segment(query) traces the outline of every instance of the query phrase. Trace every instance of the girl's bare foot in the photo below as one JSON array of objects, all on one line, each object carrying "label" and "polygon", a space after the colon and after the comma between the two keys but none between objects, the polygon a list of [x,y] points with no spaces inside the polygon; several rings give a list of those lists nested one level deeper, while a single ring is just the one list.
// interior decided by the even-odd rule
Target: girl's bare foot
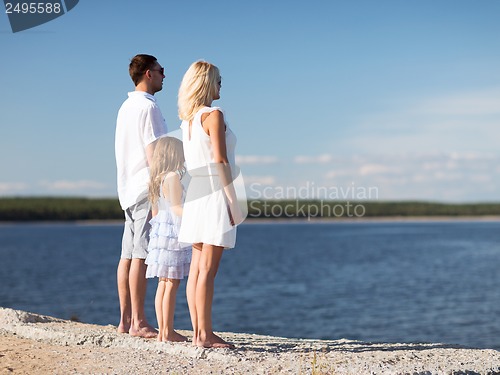
[{"label": "girl's bare foot", "polygon": [[157,337],[158,333],[156,329],[148,325],[146,326],[136,328],[132,326],[131,326],[129,331],[129,335],[135,337],[149,338],[153,338]]},{"label": "girl's bare foot", "polygon": [[197,341],[197,346],[201,347],[210,348],[224,348],[235,349],[234,345],[225,341],[221,338],[213,333],[209,335],[203,340],[200,337]]},{"label": "girl's bare foot", "polygon": [[120,333],[129,333],[129,332],[131,325],[131,321],[130,317],[122,317],[119,324],[117,328],[117,332]]},{"label": "girl's bare foot", "polygon": [[164,336],[162,341],[175,342],[184,342],[188,341],[187,337],[184,336],[180,334],[175,331],[174,331]]},{"label": "girl's bare foot", "polygon": [[130,328],[129,324],[128,326],[121,324],[117,327],[117,332],[119,333],[123,333],[128,334],[130,329]]}]

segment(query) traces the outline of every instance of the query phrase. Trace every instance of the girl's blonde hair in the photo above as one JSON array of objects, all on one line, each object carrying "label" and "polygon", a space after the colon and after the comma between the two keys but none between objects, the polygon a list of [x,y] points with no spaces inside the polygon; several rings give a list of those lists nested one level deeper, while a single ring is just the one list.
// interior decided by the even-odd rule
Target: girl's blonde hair
[{"label": "girl's blonde hair", "polygon": [[184,155],[182,141],[176,138],[167,136],[159,139],[155,147],[150,168],[150,178],[148,196],[150,201],[153,206],[157,204],[160,193],[160,187],[163,180],[167,173],[179,171],[181,179],[186,170],[184,164]]},{"label": "girl's blonde hair", "polygon": [[221,79],[219,69],[214,65],[205,61],[200,60],[192,64],[186,72],[181,83],[178,94],[178,113],[181,120],[191,121],[198,110],[204,106],[210,106],[217,92],[217,86]]}]

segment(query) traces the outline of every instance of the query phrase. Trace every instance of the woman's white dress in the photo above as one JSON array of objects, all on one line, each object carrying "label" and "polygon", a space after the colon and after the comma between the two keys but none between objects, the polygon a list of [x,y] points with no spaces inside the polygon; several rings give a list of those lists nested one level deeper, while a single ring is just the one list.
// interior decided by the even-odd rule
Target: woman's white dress
[{"label": "woman's white dress", "polygon": [[[219,178],[217,165],[214,161],[214,155],[210,136],[205,133],[201,121],[202,114],[221,109],[217,107],[203,107],[196,114],[192,122],[190,135],[189,122],[183,121],[181,125],[186,166],[191,179],[188,186],[183,211],[183,218],[179,236],[179,241],[190,243],[203,243],[230,248],[234,247],[236,239],[236,226],[232,225],[226,200],[222,185]],[[227,124],[225,135],[227,155],[233,178],[236,177],[235,155],[236,137]]]}]

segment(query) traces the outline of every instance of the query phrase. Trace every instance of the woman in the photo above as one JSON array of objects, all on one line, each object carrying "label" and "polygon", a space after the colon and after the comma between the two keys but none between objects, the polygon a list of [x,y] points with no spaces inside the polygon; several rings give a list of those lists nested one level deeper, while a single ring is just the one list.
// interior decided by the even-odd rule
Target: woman
[{"label": "woman", "polygon": [[240,210],[232,181],[235,176],[235,158],[234,153],[236,137],[225,123],[223,114],[220,108],[211,106],[213,101],[220,98],[221,79],[218,67],[204,61],[197,61],[191,65],[183,77],[178,96],[179,117],[182,121],[183,142],[186,164],[191,180],[188,187],[179,237],[180,242],[193,243],[192,260],[187,285],[187,297],[193,328],[193,345],[204,347],[215,347],[232,348],[233,346],[214,334],[212,327],[212,306],[214,291],[214,282],[224,248],[234,248],[236,237],[236,225],[242,221],[242,214]]}]

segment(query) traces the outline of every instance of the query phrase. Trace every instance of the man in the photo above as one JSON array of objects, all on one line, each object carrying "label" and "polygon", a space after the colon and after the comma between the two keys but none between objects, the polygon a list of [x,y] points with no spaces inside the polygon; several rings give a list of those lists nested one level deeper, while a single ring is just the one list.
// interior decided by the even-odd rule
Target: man
[{"label": "man", "polygon": [[128,93],[128,98],[122,105],[118,113],[116,129],[115,150],[117,169],[117,180],[119,201],[125,215],[125,223],[122,244],[122,252],[117,271],[117,279],[121,316],[118,332],[147,338],[156,337],[157,331],[146,320],[144,309],[147,282],[145,277],[147,249],[151,215],[151,211],[148,199],[149,166],[157,139],[167,134],[167,128],[163,117],[154,97],[155,93],[163,89],[164,70],[153,56],[140,54],[131,59],[129,72],[135,86],[135,91]]}]

